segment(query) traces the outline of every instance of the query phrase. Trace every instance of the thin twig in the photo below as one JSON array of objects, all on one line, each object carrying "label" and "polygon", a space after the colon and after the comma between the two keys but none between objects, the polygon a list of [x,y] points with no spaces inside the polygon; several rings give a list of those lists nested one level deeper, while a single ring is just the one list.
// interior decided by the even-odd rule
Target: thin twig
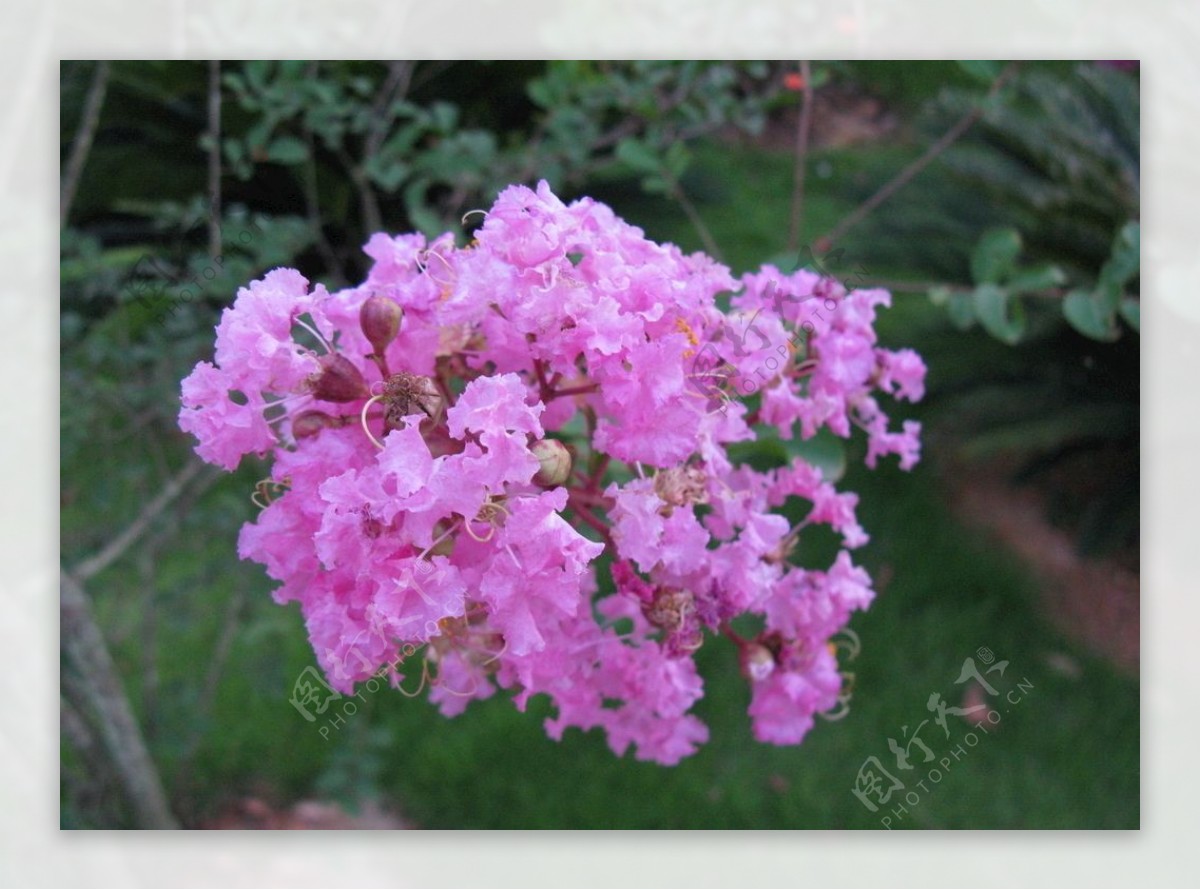
[{"label": "thin twig", "polygon": [[347,281],[344,267],[325,235],[320,214],[315,145],[311,131],[306,129],[304,134],[308,149],[308,157],[305,165],[303,181],[306,214],[307,220],[315,238],[317,247],[326,263],[330,273],[336,277],[339,282]]},{"label": "thin twig", "polygon": [[388,63],[389,73],[372,106],[370,128],[365,144],[363,159],[364,164],[378,153],[388,132],[392,117],[389,107],[396,101],[404,98],[411,82],[415,63],[410,61],[393,61]]},{"label": "thin twig", "polygon": [[342,148],[336,153],[349,174],[359,194],[360,204],[364,227],[368,235],[382,230],[382,219],[378,201],[371,187],[369,180],[362,167],[353,160]]},{"label": "thin twig", "polygon": [[788,244],[789,253],[795,252],[799,245],[802,232],[806,173],[814,93],[809,60],[801,60],[800,65],[803,92],[802,105],[800,109],[796,143],[794,169],[794,183]]},{"label": "thin twig", "polygon": [[74,141],[60,192],[60,226],[65,226],[74,200],[79,181],[97,129],[109,78],[110,62],[102,60],[98,62],[86,100],[80,125]]},{"label": "thin twig", "polygon": [[587,507],[579,504],[571,503],[574,513],[582,520],[599,534],[612,553],[617,553],[617,548],[612,538],[608,527],[605,523],[589,511]]},{"label": "thin twig", "polygon": [[[414,92],[444,73],[456,64],[456,60],[444,60],[436,62],[427,62],[421,66],[419,77],[415,74],[409,86],[410,91]],[[416,67],[414,62],[414,73]]]},{"label": "thin twig", "polygon": [[186,780],[190,772],[192,763],[206,732],[207,717],[210,713],[218,691],[222,675],[240,628],[240,620],[246,599],[244,587],[238,586],[231,597],[208,664],[208,668],[192,715],[193,731],[184,745],[175,772],[177,785]]},{"label": "thin twig", "polygon": [[214,258],[222,256],[221,215],[221,111],[220,62],[212,59],[209,66],[209,95],[208,100],[209,134],[210,141],[208,163],[209,185],[209,249],[210,257]]},{"label": "thin twig", "polygon": [[392,62],[390,66],[390,72],[377,94],[372,107],[373,113],[372,126],[365,141],[362,159],[356,164],[344,151],[339,153],[343,163],[347,168],[359,194],[364,226],[368,234],[381,231],[383,227],[381,210],[366,170],[371,160],[378,152],[387,133],[390,116],[384,114],[392,95],[401,95],[400,90],[406,90],[412,74],[412,62]]},{"label": "thin twig", "polygon": [[[162,491],[145,507],[140,515],[120,534],[94,555],[80,562],[71,573],[80,583],[85,582],[106,568],[118,559],[144,534],[160,513],[178,497],[191,480],[199,474],[206,466],[197,460],[190,460],[178,474],[167,482]],[[210,471],[210,475],[205,484],[210,484],[219,475],[214,471]]]},{"label": "thin twig", "polygon": [[680,206],[696,231],[708,254],[719,262],[724,262],[723,256],[711,232],[675,176],[664,168],[662,173],[671,191],[671,195]]},{"label": "thin twig", "polygon": [[244,586],[239,586],[233,594],[227,608],[225,619],[217,639],[202,689],[197,701],[197,710],[200,715],[205,715],[210,711],[217,692],[224,667],[232,650],[237,634],[240,629],[240,621],[246,598]]},{"label": "thin twig", "polygon": [[153,741],[156,735],[158,722],[158,692],[160,681],[158,666],[158,618],[157,587],[155,580],[156,547],[152,544],[141,549],[137,555],[141,601],[140,605],[141,631],[139,642],[141,650],[141,676],[142,722],[145,735],[148,741]]},{"label": "thin twig", "polygon": [[[870,278],[863,278],[856,282],[855,288],[883,288],[895,294],[924,294],[935,289],[943,289],[952,293],[971,293],[976,289],[972,286],[939,282],[905,281],[894,281]],[[1045,288],[1036,290],[1020,291],[1020,296],[1050,299],[1063,299],[1069,291],[1067,288]]]},{"label": "thin twig", "polygon": [[1011,62],[993,81],[984,100],[978,103],[936,141],[926,152],[903,169],[890,181],[837,224],[831,231],[816,241],[815,248],[820,253],[825,253],[847,232],[915,177],[971,128],[984,114],[987,103],[1019,69],[1021,62]]},{"label": "thin twig", "polygon": [[[318,250],[325,261],[330,274],[335,276],[341,282],[345,282],[347,278],[344,266],[326,236],[321,219],[317,175],[317,165],[316,144],[311,128],[305,126],[303,133],[308,155],[304,170],[303,185],[307,220],[314,236]],[[311,81],[315,81],[319,74],[319,63],[313,60],[306,68],[305,76]]]}]

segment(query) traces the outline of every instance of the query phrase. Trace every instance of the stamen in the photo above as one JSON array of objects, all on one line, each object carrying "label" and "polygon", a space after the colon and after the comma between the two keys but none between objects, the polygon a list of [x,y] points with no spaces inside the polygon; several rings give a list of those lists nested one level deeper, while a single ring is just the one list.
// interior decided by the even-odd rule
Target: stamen
[{"label": "stamen", "polygon": [[302,316],[298,316],[293,319],[293,323],[307,331],[315,338],[328,353],[333,353],[334,351],[332,347],[320,332],[303,320]]},{"label": "stamen", "polygon": [[452,265],[438,252],[430,248],[421,253],[426,257],[432,256],[440,260],[451,276],[451,280],[447,282],[438,279],[429,272],[430,268],[428,263],[423,264],[422,271],[430,277],[434,282],[440,286],[445,287],[452,285],[456,279],[456,271]]},{"label": "stamen", "polygon": [[472,530],[469,522],[464,522],[463,527],[467,534],[476,541],[482,543],[488,543],[494,536],[496,526],[488,524],[488,533],[486,537],[481,537]]},{"label": "stamen", "polygon": [[430,546],[420,553],[417,558],[423,559],[435,548],[464,522],[460,519],[452,525],[432,542]]},{"label": "stamen", "polygon": [[361,426],[364,432],[374,445],[381,450],[385,448],[384,444],[375,437],[369,429],[367,422],[367,413],[372,404],[382,399],[383,395],[374,395],[364,405],[360,415]]},{"label": "stamen", "polygon": [[290,485],[287,479],[279,481],[267,477],[257,482],[250,499],[261,510],[265,509],[274,502],[274,495],[290,490]]},{"label": "stamen", "polygon": [[844,678],[845,684],[837,699],[837,706],[829,711],[817,713],[819,716],[828,721],[833,722],[840,720],[847,716],[850,711],[850,703],[853,696],[856,676],[853,672],[841,671],[840,675]]},{"label": "stamen", "polygon": [[398,684],[396,688],[401,694],[409,698],[414,698],[420,695],[430,678],[427,659],[422,659],[422,668],[420,682],[415,691],[409,692],[405,690],[401,684]]}]

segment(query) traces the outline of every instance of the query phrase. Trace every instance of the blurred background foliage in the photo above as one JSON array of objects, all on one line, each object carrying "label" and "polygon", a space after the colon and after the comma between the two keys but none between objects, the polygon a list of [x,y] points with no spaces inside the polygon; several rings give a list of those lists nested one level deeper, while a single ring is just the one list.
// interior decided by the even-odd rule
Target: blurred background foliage
[{"label": "blurred background foliage", "polygon": [[[859,766],[922,717],[929,693],[951,694],[961,661],[986,645],[1034,685],[1020,706],[896,827],[1137,827],[1139,776],[1137,626],[1139,406],[1138,267],[1139,75],[1134,65],[1081,62],[593,62],[150,62],[62,63],[61,434],[62,559],[86,593],[172,812],[184,826],[315,824],[298,800],[334,801],[346,818],[430,827],[876,828],[879,821],[850,794]],[[249,498],[261,466],[222,476],[198,469],[177,423],[179,380],[212,350],[212,326],[243,284],[282,264],[333,288],[360,280],[369,262],[360,247],[374,231],[468,234],[501,187],[545,178],[565,198],[589,193],[656,238],[718,255],[739,274],[766,261],[817,266],[843,280],[890,286],[897,304],[879,322],[884,344],[918,348],[930,366],[928,400],[911,413],[926,423],[926,458],[913,474],[861,468],[862,442],[760,443],[738,458],[770,463],[799,448],[861,495],[860,516],[873,541],[857,555],[873,572],[881,597],[851,625],[863,641],[850,715],[818,726],[800,748],[772,748],[751,740],[735,655],[713,640],[699,654],[708,693],[697,711],[713,732],[703,752],[672,770],[612,757],[597,734],[545,738],[538,704],[522,716],[499,696],[448,722],[427,704],[380,691],[326,739],[288,704],[294,679],[313,660],[297,610],[275,606],[260,567],[236,561],[236,530],[255,513]],[[71,654],[63,654],[62,825],[129,828],[143,821]],[[806,557],[828,557],[828,541],[812,540]]]}]

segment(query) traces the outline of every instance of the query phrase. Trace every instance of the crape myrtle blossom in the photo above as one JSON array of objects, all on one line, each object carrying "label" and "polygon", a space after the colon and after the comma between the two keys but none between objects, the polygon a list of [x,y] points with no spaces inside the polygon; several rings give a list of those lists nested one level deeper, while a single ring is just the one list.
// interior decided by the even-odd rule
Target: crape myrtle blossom
[{"label": "crape myrtle blossom", "polygon": [[[918,424],[891,425],[880,401],[921,398],[925,368],[915,352],[883,350],[874,334],[875,310],[890,300],[883,290],[852,291],[807,271],[784,275],[770,266],[739,279],[706,255],[655,243],[591,198],[565,205],[543,184],[505,189],[466,248],[447,234],[429,243],[420,235],[374,235],[364,249],[374,262],[363,284],[332,293],[291,269],[276,269],[241,290],[217,327],[214,361],[199,363],[182,385],[181,428],[195,436],[200,457],[231,471],[252,454],[269,462],[271,499],[239,535],[239,555],[260,563],[277,583],[276,601],[299,603],[314,650],[331,686],[344,693],[377,674],[403,690],[406,677],[438,675],[429,696],[448,717],[504,689],[521,710],[532,696],[547,695],[554,709],[545,729],[556,740],[569,728],[604,730],[613,752],[673,765],[707,739],[707,728],[690,712],[704,692],[693,654],[722,640],[736,647],[751,694],[750,716],[757,739],[776,744],[798,744],[819,714],[836,705],[843,682],[830,638],[873,599],[870,579],[849,554],[868,540],[855,515],[857,495],[842,491],[801,458],[765,471],[731,461],[728,446],[766,436],[867,433],[869,465],[890,454],[907,470],[919,457]],[[777,359],[748,406],[737,398],[715,413],[694,368],[701,349],[730,364],[757,348]],[[801,567],[792,557],[803,530],[818,523],[832,527],[844,544],[830,567]],[[715,301],[722,292],[767,335],[735,342]],[[817,325],[802,320],[803,300],[816,294],[837,304]],[[799,523],[784,517],[798,502],[807,506]]]}]

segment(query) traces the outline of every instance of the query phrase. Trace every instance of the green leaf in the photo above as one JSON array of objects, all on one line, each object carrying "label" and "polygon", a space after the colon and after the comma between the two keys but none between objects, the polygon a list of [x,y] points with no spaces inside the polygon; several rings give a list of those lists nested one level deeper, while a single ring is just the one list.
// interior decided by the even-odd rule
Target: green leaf
[{"label": "green leaf", "polygon": [[976,313],[973,293],[960,291],[951,294],[947,307],[947,312],[952,324],[961,331],[965,331],[971,328],[976,320]]},{"label": "green leaf", "polygon": [[1114,241],[1111,257],[1101,270],[1100,282],[1114,309],[1125,285],[1139,273],[1140,263],[1140,225],[1136,222],[1128,222],[1120,231]]},{"label": "green leaf", "polygon": [[456,127],[459,115],[459,109],[457,105],[441,101],[433,103],[431,107],[432,125],[435,129],[443,133],[449,133]]},{"label": "green leaf", "polygon": [[662,166],[659,158],[646,144],[634,139],[624,139],[618,145],[615,152],[616,158],[637,172],[646,173],[658,173]]},{"label": "green leaf", "polygon": [[1132,298],[1126,298],[1121,301],[1119,311],[1121,316],[1135,332],[1140,332],[1140,302]]},{"label": "green leaf", "polygon": [[1021,249],[1021,236],[1015,229],[1009,228],[987,230],[976,246],[971,256],[971,271],[976,284],[993,283],[1001,283],[1011,274],[1015,267],[1015,261]]},{"label": "green leaf", "polygon": [[290,165],[304,162],[308,156],[308,150],[303,141],[298,138],[290,136],[281,136],[272,140],[268,152],[268,159],[273,162]]},{"label": "green leaf", "polygon": [[1129,222],[1120,231],[1114,243],[1113,252],[1111,262],[1114,267],[1114,274],[1121,283],[1125,284],[1137,274],[1140,266],[1140,224],[1136,222]]},{"label": "green leaf", "polygon": [[1104,341],[1115,340],[1119,335],[1111,312],[1105,312],[1102,305],[1103,295],[1095,295],[1082,290],[1074,290],[1067,295],[1063,302],[1063,313],[1068,322],[1080,333],[1092,339]]},{"label": "green leaf", "polygon": [[537,79],[529,82],[526,88],[526,92],[531,102],[543,109],[550,109],[554,103],[554,98],[547,80],[543,79]]},{"label": "green leaf", "polygon": [[1009,290],[1013,292],[1026,292],[1043,290],[1061,286],[1066,283],[1067,277],[1064,271],[1052,263],[1017,271],[1009,280],[1007,284]]},{"label": "green leaf", "polygon": [[992,336],[1010,345],[1017,343],[1025,330],[1025,320],[1024,311],[1019,299],[1015,298],[1005,289],[993,284],[986,283],[978,286],[974,292],[974,308],[981,324]]},{"label": "green leaf", "polygon": [[844,442],[826,429],[822,429],[813,437],[807,440],[798,438],[783,441],[790,458],[801,458],[821,472],[823,478],[828,482],[837,482],[844,475],[847,464]]},{"label": "green leaf", "polygon": [[992,60],[959,60],[958,64],[961,69],[974,79],[984,83],[990,83],[998,76],[1001,70],[1001,62]]},{"label": "green leaf", "polygon": [[691,155],[684,142],[673,142],[666,151],[665,161],[666,165],[672,176],[676,179],[681,178],[687,169],[691,161]]},{"label": "green leaf", "polygon": [[370,179],[385,192],[392,192],[398,189],[411,173],[411,166],[397,160],[390,160],[377,155],[369,159],[365,166],[365,170]]},{"label": "green leaf", "polygon": [[828,430],[822,429],[812,438],[805,440],[798,438],[785,440],[780,438],[774,428],[759,424],[756,428],[757,440],[731,443],[728,449],[729,456],[735,465],[747,464],[760,471],[782,467],[799,457],[819,470],[826,481],[837,482],[844,474],[847,464],[844,442]]},{"label": "green leaf", "polygon": [[642,189],[649,194],[654,194],[669,195],[672,191],[672,183],[660,175],[652,175],[642,178],[641,183]]},{"label": "green leaf", "polygon": [[412,223],[423,233],[428,237],[437,237],[445,227],[443,221],[433,209],[429,207],[426,198],[426,194],[431,184],[427,178],[418,178],[407,185],[404,190],[405,203],[406,211]]}]

